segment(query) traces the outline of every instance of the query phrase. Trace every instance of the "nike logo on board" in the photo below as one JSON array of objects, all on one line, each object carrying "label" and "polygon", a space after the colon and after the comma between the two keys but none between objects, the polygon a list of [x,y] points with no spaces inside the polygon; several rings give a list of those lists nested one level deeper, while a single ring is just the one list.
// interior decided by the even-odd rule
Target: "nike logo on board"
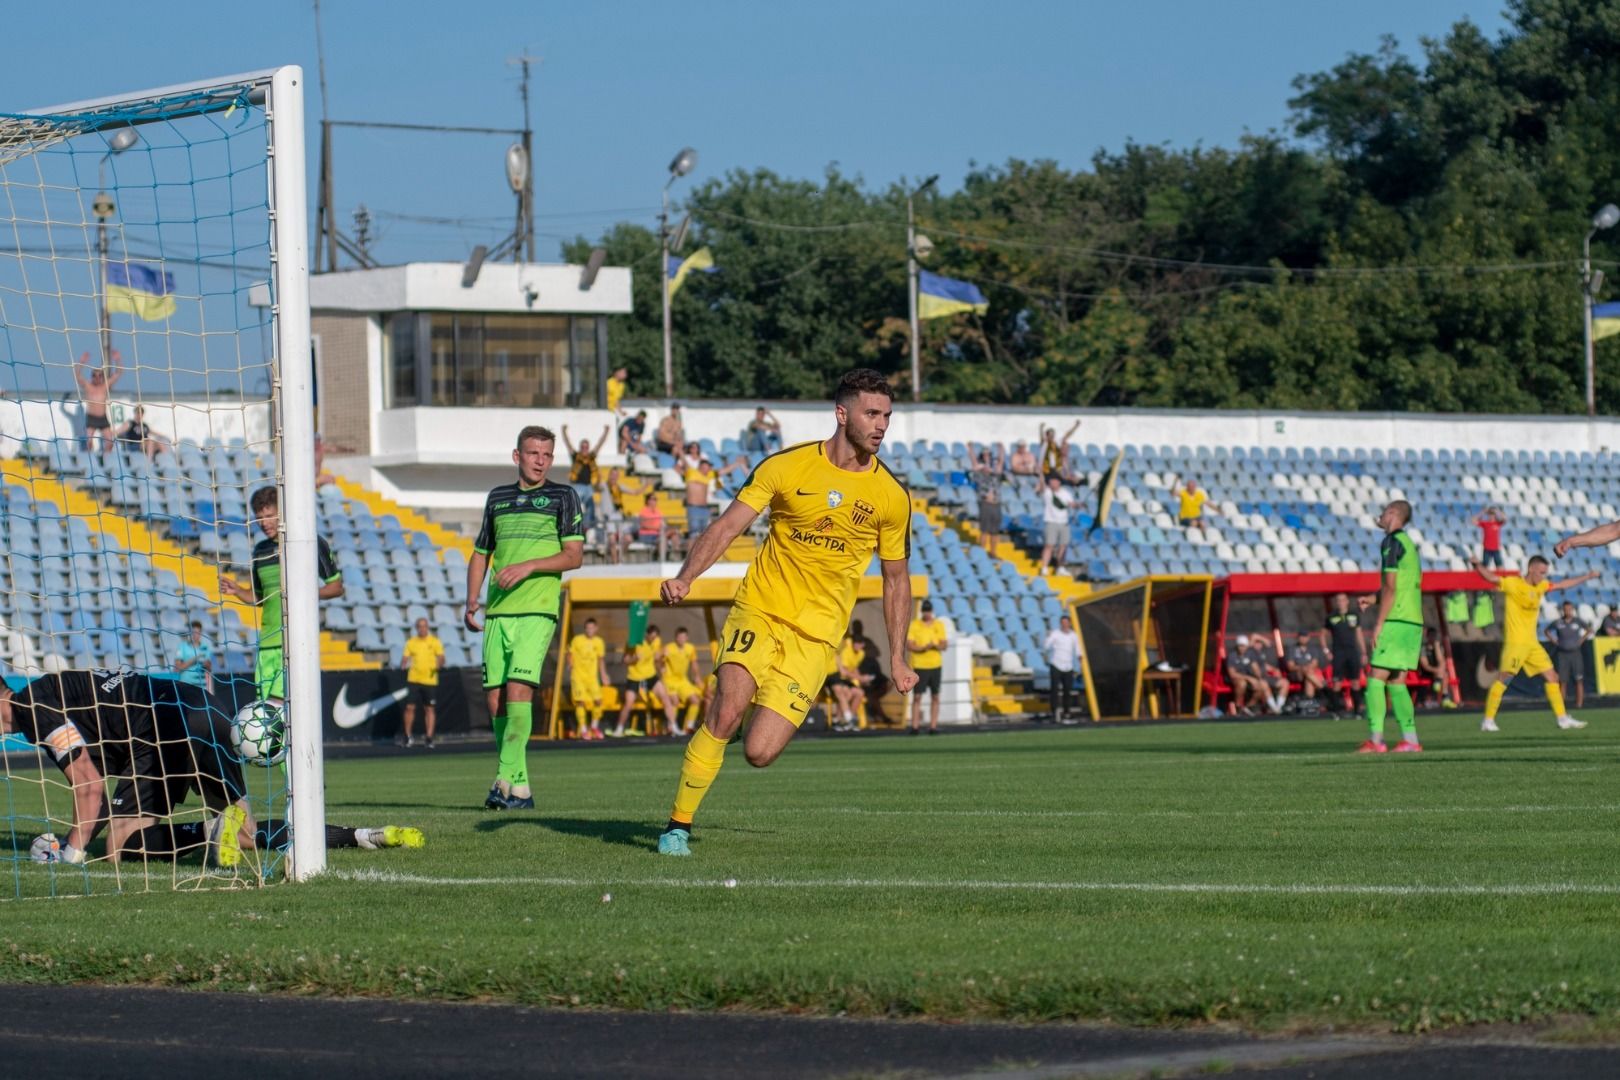
[{"label": "nike logo on board", "polygon": [[373,699],[363,704],[352,704],[348,699],[349,684],[344,684],[333,705],[333,721],[341,729],[351,729],[357,727],[404,699],[408,694],[408,686]]}]

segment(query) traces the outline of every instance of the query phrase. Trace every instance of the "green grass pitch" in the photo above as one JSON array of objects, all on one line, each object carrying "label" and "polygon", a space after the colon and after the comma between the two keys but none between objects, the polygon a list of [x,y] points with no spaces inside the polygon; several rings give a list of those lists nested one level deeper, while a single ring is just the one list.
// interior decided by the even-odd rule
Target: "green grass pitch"
[{"label": "green grass pitch", "polygon": [[1620,863],[1616,858],[1620,713],[1592,711],[1587,731],[1558,732],[1544,713],[1506,713],[1500,736],[1478,733],[1476,716],[1420,717],[1425,755],[1373,758],[1351,754],[1365,729],[1349,721],[1224,724],[803,741],[767,771],[749,770],[736,746],[700,815],[690,860],[652,855],[682,756],[674,745],[533,754],[538,812],[498,815],[477,810],[493,772],[493,754],[430,754],[329,763],[329,817],[349,825],[414,824],[428,832],[425,851],[334,852],[330,877],[305,886],[184,893],[159,892],[0,904],[0,979],[93,980],[316,993],[427,996],[629,1008],[754,1008],[866,1015],[1107,1020],[1137,1025],[1231,1020],[1261,1028],[1332,1023],[1404,1030],[1573,1015],[1612,1025],[1620,1004]]}]

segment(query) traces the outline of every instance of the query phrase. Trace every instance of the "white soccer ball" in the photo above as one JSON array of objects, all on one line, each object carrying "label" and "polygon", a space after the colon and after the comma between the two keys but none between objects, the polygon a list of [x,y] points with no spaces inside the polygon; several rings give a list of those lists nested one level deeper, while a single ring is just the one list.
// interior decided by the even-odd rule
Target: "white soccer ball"
[{"label": "white soccer ball", "polygon": [[241,709],[232,721],[230,733],[233,750],[240,759],[250,764],[267,767],[280,763],[286,755],[285,720],[283,707],[262,700],[253,702]]}]

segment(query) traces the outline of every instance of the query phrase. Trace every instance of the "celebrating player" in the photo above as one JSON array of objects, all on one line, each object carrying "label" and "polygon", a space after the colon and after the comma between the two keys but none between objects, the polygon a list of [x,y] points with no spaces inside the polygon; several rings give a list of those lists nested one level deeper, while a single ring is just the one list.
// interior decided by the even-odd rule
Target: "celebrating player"
[{"label": "celebrating player", "polygon": [[597,634],[597,620],[588,617],[583,626],[583,632],[575,635],[569,642],[567,660],[572,703],[576,720],[576,737],[582,740],[604,739],[600,724],[603,710],[603,688],[607,681],[605,663],[605,641]]},{"label": "celebrating player", "polygon": [[[1548,581],[1550,565],[1545,557],[1537,555],[1528,560],[1522,577],[1500,576],[1484,567],[1480,560],[1472,560],[1472,567],[1484,580],[1497,587],[1504,597],[1503,639],[1498,678],[1488,692],[1480,730],[1493,733],[1499,730],[1495,720],[1502,699],[1515,674],[1522,672],[1528,677],[1541,677],[1546,698],[1561,729],[1580,729],[1586,724],[1568,715],[1558,676],[1551,660],[1536,634],[1542,598],[1551,592],[1580,585],[1600,577],[1596,571],[1558,582]],[[1570,546],[1588,546],[1571,544],[1572,539],[1559,543],[1560,554]]]},{"label": "celebrating player", "polygon": [[1422,573],[1416,544],[1404,530],[1412,515],[1412,506],[1405,500],[1395,500],[1385,507],[1376,523],[1386,534],[1380,549],[1381,587],[1377,599],[1377,612],[1368,633],[1374,644],[1366,700],[1370,737],[1358,750],[1363,753],[1385,753],[1384,732],[1386,712],[1392,708],[1402,737],[1394,752],[1422,752],[1415,728],[1415,708],[1404,676],[1418,667],[1423,631],[1422,600]]},{"label": "celebrating player", "polygon": [[[492,810],[532,809],[534,804],[527,771],[527,747],[532,729],[533,702],[559,615],[562,572],[579,567],[583,560],[583,515],[573,487],[546,481],[555,453],[555,435],[547,428],[529,425],[520,431],[512,457],[518,471],[518,480],[492,489],[487,498],[481,527],[468,566],[464,623],[475,632],[484,632],[483,681],[499,753],[498,775],[483,805]],[[485,606],[489,628],[477,617],[486,570],[492,571]]]},{"label": "celebrating player", "polygon": [[892,389],[878,372],[863,369],[849,372],[840,381],[834,399],[837,431],[826,441],[799,444],[766,458],[751,474],[737,498],[693,546],[677,576],[661,583],[662,599],[675,605],[763,510],[770,509],[768,538],[748,570],[722,632],[717,697],[705,720],[688,741],[671,817],[657,848],[664,855],[687,855],[694,814],[722,766],[725,749],[751,705],[754,711],[743,741],[748,764],[766,768],[784,751],[816,698],[851,615],[859,582],[875,551],[882,561],[883,603],[895,689],[910,693],[918,678],[903,658],[911,607],[909,552],[910,500],[903,485],[876,456],[892,416]]},{"label": "celebrating player", "polygon": [[[255,679],[259,699],[280,705],[286,698],[282,610],[285,593],[280,552],[278,495],[276,487],[263,487],[253,493],[249,503],[263,537],[252,551],[252,586],[251,590],[226,577],[220,577],[221,589],[240,601],[260,607],[261,620],[255,663]],[[324,537],[317,537],[317,571],[320,582],[318,596],[322,601],[343,596],[344,588],[341,572]]]}]

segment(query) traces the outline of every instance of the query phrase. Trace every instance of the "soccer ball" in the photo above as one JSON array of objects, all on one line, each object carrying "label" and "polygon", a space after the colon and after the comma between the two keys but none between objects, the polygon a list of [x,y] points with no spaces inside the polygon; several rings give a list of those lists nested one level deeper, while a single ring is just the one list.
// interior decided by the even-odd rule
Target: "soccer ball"
[{"label": "soccer ball", "polygon": [[283,707],[262,700],[253,702],[241,709],[232,721],[230,734],[233,750],[240,759],[250,764],[268,767],[280,763],[286,755],[285,720]]}]

